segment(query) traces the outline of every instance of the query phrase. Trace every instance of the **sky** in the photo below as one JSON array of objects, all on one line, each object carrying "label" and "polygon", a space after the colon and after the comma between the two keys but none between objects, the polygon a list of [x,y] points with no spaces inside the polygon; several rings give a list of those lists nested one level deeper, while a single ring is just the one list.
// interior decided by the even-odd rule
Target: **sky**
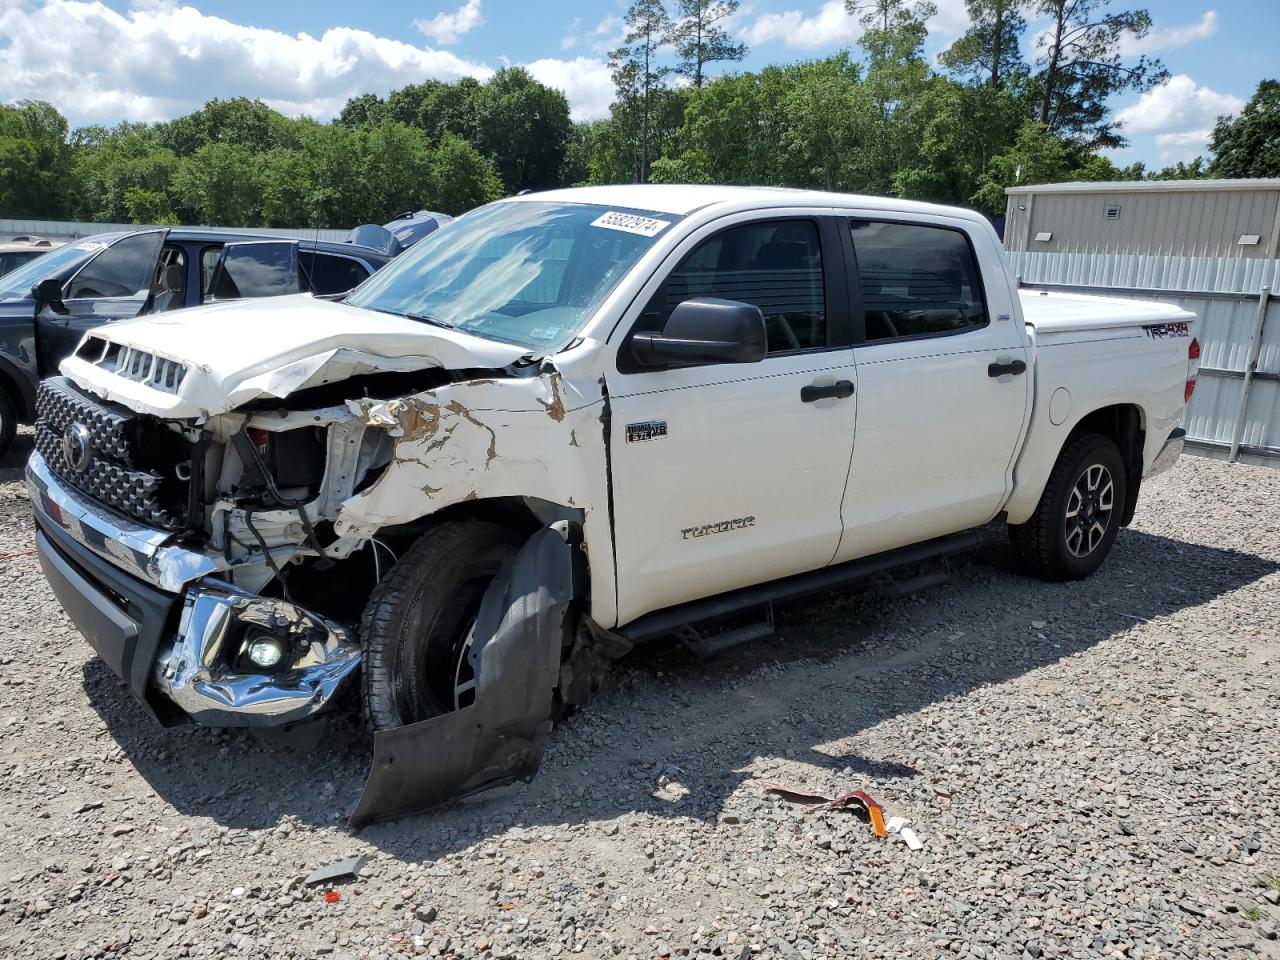
[{"label": "sky", "polygon": [[[42,98],[53,103],[75,126],[124,120],[153,121],[188,113],[214,97],[254,96],[287,114],[331,119],[351,95],[389,90],[428,78],[488,77],[502,65],[525,65],[540,81],[565,91],[575,120],[606,116],[613,92],[606,61],[607,51],[621,41],[623,0],[455,0],[387,3],[323,0],[0,0],[0,102]],[[1141,160],[1154,168],[1201,154],[1217,115],[1238,112],[1261,79],[1280,77],[1280,54],[1275,47],[1276,0],[1233,0],[1208,4],[1194,0],[1152,0],[1152,34],[1127,51],[1161,57],[1172,77],[1150,93],[1119,96],[1113,102],[1131,145],[1109,154],[1119,164]],[[822,56],[857,43],[857,18],[845,14],[842,0],[744,0],[728,27],[751,51],[738,70]],[[932,58],[966,29],[963,0],[938,0],[925,53]],[[1029,45],[1042,26],[1032,17]],[[1113,0],[1114,9],[1131,8],[1122,0]]]}]

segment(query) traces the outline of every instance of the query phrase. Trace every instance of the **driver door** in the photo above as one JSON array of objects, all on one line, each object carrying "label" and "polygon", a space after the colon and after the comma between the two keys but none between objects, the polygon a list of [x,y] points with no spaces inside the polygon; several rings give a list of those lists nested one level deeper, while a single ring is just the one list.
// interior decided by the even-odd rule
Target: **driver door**
[{"label": "driver door", "polygon": [[108,245],[64,284],[62,310],[50,304],[40,305],[36,317],[40,377],[56,375],[61,360],[72,353],[87,330],[107,322],[136,317],[149,302],[167,229],[129,235]]},{"label": "driver door", "polygon": [[[641,294],[638,315],[624,318],[630,328],[618,351],[618,374],[609,374],[611,475],[614,493],[615,537],[619,622],[626,623],[650,611],[827,565],[841,536],[840,508],[853,445],[855,368],[848,340],[848,299],[836,222],[809,209],[792,216],[742,214],[717,222],[685,241]],[[768,330],[768,356],[756,363],[722,363],[654,369],[638,365],[628,343],[633,332],[661,330],[675,304],[700,295],[759,305]]]}]

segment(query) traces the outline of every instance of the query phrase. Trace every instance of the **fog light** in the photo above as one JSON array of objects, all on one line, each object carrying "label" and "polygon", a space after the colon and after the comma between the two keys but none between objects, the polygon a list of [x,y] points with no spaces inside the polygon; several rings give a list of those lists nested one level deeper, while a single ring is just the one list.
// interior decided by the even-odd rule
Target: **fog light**
[{"label": "fog light", "polygon": [[284,647],[280,640],[273,637],[259,636],[249,642],[246,652],[249,659],[254,665],[264,669],[272,669],[280,663],[284,655]]}]

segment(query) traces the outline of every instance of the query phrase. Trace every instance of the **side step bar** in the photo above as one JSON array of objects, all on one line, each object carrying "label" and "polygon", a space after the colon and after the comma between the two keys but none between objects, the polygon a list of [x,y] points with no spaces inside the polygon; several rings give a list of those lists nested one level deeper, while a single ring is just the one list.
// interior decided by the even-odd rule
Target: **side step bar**
[{"label": "side step bar", "polygon": [[689,624],[730,614],[754,606],[788,600],[819,592],[897,568],[976,548],[983,541],[980,532],[972,530],[827,567],[775,581],[740,589],[647,614],[614,631],[632,643],[676,633]]}]

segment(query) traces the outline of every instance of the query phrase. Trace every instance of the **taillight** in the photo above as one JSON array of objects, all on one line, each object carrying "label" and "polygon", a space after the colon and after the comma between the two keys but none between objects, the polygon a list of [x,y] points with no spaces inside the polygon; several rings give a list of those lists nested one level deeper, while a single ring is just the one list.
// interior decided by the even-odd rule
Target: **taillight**
[{"label": "taillight", "polygon": [[[1189,365],[1194,362],[1199,362],[1201,355],[1201,349],[1198,338],[1192,338],[1188,348],[1188,359]],[[1194,392],[1196,384],[1196,378],[1194,374],[1186,380],[1184,388],[1184,404],[1189,402]]]}]

